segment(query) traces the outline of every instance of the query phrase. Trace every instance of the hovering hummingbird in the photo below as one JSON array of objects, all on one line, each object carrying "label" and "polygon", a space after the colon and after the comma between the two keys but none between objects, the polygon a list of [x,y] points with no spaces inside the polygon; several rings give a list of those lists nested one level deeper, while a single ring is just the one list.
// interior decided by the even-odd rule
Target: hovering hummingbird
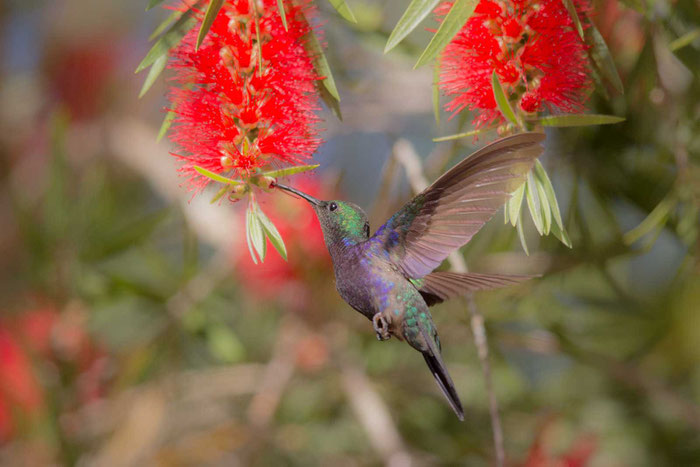
[{"label": "hovering hummingbird", "polygon": [[452,380],[441,357],[441,345],[428,308],[434,304],[478,290],[500,287],[521,282],[529,277],[473,273],[433,272],[451,252],[467,243],[522,183],[542,150],[543,133],[525,133],[501,139],[477,151],[456,165],[406,204],[371,236],[366,213],[355,204],[338,200],[323,201],[290,187],[275,183],[278,188],[297,195],[310,203],[318,216],[326,244],[333,262],[337,289],[341,297],[353,308],[371,320],[378,339],[385,340],[393,336],[405,341],[421,353],[444,395],[459,419],[464,420],[464,412]]}]

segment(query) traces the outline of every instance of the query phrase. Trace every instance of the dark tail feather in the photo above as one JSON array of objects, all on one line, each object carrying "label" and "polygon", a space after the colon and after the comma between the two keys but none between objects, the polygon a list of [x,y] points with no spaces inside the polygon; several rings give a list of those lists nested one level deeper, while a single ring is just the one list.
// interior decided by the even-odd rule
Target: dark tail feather
[{"label": "dark tail feather", "polygon": [[464,413],[461,402],[457,394],[452,380],[448,372],[439,356],[437,358],[429,352],[423,352],[422,354],[431,372],[450,405],[460,421],[464,421]]}]

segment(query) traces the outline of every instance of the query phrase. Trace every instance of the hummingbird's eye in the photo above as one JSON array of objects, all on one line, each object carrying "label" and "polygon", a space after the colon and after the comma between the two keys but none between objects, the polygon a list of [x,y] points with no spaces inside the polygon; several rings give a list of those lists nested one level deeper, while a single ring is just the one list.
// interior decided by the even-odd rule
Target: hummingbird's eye
[{"label": "hummingbird's eye", "polygon": [[331,202],[329,206],[329,210],[331,211],[335,211],[338,207],[337,203],[333,202]]}]

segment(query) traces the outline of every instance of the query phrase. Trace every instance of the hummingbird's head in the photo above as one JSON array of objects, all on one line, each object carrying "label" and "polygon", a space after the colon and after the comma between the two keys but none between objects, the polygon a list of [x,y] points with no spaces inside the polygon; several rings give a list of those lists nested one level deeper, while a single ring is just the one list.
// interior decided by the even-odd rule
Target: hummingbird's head
[{"label": "hummingbird's head", "polygon": [[324,236],[324,240],[332,255],[335,249],[354,245],[368,239],[370,234],[369,222],[365,213],[360,207],[352,203],[338,200],[322,201],[293,188],[278,184],[274,184],[279,188],[302,198],[309,202],[314,209],[320,222]]}]

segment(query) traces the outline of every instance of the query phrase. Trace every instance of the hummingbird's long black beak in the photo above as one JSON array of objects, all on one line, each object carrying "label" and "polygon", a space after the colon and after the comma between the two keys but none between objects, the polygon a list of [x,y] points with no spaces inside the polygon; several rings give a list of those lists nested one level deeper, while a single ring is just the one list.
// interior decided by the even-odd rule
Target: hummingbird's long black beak
[{"label": "hummingbird's long black beak", "polygon": [[294,188],[277,183],[273,185],[290,193],[294,194],[306,200],[313,205],[318,206],[322,206],[323,202],[313,197]]}]

